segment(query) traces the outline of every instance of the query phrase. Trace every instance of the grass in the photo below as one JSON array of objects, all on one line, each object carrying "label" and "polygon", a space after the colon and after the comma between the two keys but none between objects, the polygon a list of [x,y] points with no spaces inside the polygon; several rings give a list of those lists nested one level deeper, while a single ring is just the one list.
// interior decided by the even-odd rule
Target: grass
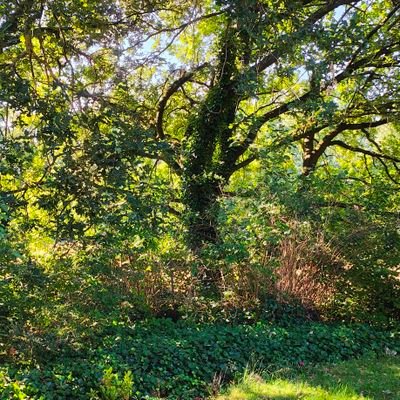
[{"label": "grass", "polygon": [[393,357],[381,358],[363,358],[332,365],[328,365],[313,367],[303,367],[296,371],[285,371],[271,376],[253,373],[246,373],[242,380],[228,389],[225,394],[221,394],[214,400],[319,400],[400,400],[400,357]]}]

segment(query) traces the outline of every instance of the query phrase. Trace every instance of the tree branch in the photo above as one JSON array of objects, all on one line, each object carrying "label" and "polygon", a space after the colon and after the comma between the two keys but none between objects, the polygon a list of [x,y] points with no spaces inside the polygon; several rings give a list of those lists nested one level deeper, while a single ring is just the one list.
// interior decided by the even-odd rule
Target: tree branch
[{"label": "tree branch", "polygon": [[[302,30],[307,30],[314,25],[317,21],[321,19],[330,12],[341,6],[346,5],[358,2],[353,0],[338,0],[334,1],[327,1],[325,5],[316,11],[304,22],[302,26]],[[259,60],[251,69],[252,72],[259,73],[276,63],[281,55],[279,50],[274,50]],[[287,52],[287,46],[281,46],[283,51]]]},{"label": "tree branch", "polygon": [[247,166],[257,159],[258,159],[258,157],[257,155],[253,155],[251,156],[250,156],[246,159],[236,164],[235,165],[233,168],[233,172],[235,172]]},{"label": "tree branch", "polygon": [[187,82],[193,77],[195,73],[209,65],[208,63],[203,63],[190,72],[184,72],[180,78],[173,82],[167,90],[165,94],[161,99],[158,106],[157,111],[156,127],[157,135],[159,139],[165,139],[165,134],[163,128],[163,118],[165,109],[169,99]]},{"label": "tree branch", "polygon": [[383,120],[369,122],[353,123],[343,123],[339,124],[336,128],[328,134],[324,136],[318,148],[316,149],[315,154],[318,160],[319,158],[330,145],[331,145],[334,138],[341,133],[347,130],[362,130],[369,128],[377,127],[388,123],[389,121],[386,119],[381,119]]},{"label": "tree branch", "polygon": [[340,140],[334,140],[330,142],[332,146],[333,145],[339,146],[348,150],[359,153],[378,159],[383,159],[391,161],[398,163],[400,163],[400,159],[395,157],[365,149],[358,147],[350,145]]}]

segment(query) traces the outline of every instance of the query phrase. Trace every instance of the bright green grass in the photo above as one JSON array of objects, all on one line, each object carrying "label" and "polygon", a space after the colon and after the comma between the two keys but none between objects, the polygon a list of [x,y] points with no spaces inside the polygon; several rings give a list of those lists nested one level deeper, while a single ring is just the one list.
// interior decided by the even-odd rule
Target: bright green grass
[{"label": "bright green grass", "polygon": [[283,374],[279,377],[268,377],[262,378],[258,375],[253,373],[246,374],[241,382],[229,388],[225,394],[218,396],[216,400],[317,400],[400,400],[400,357],[387,357],[378,359],[370,358],[365,358],[332,365],[307,368],[303,368],[295,373],[291,372]]}]

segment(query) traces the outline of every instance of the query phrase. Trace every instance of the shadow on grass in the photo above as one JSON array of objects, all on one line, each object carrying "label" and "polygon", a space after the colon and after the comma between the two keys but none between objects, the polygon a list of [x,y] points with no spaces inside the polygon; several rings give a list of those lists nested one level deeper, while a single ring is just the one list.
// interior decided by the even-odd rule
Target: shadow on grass
[{"label": "shadow on grass", "polygon": [[365,358],[344,362],[338,364],[309,368],[276,378],[266,377],[266,380],[255,374],[247,374],[242,381],[228,389],[226,394],[219,396],[216,400],[293,400],[297,399],[308,400],[393,400],[400,399],[400,357],[386,357],[381,359]]}]

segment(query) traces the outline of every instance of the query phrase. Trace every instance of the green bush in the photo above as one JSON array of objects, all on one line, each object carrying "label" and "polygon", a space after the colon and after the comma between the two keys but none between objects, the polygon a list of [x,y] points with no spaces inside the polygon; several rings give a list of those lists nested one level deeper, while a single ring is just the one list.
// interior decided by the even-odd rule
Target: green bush
[{"label": "green bush", "polygon": [[118,373],[113,373],[112,367],[105,370],[104,375],[101,382],[100,391],[100,397],[95,396],[94,394],[93,399],[99,398],[105,400],[129,400],[133,393],[133,380],[131,371],[125,372],[123,378],[120,378]]}]

